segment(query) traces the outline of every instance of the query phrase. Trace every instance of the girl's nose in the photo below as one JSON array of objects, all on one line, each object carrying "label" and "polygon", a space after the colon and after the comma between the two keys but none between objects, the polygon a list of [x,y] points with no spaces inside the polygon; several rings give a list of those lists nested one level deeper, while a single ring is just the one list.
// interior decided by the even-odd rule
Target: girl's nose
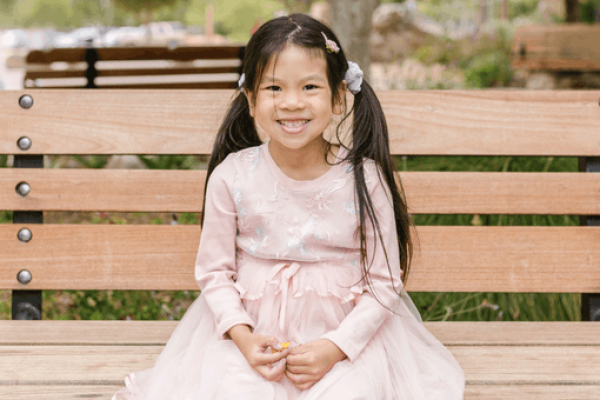
[{"label": "girl's nose", "polygon": [[293,90],[289,90],[284,95],[279,107],[283,109],[288,109],[292,110],[302,108],[304,107],[304,102],[303,98],[301,94]]}]

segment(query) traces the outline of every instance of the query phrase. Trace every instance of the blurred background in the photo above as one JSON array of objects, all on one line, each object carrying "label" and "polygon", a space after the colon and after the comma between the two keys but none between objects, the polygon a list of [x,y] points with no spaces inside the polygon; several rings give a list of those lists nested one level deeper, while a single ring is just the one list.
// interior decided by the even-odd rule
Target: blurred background
[{"label": "blurred background", "polygon": [[[512,71],[510,63],[513,33],[517,26],[532,24],[564,24],[567,20],[591,23],[599,21],[600,0],[427,0],[383,1],[364,0],[366,11],[373,10],[370,38],[361,38],[368,41],[371,79],[376,89],[402,89],[500,87],[526,87],[529,76],[525,71]],[[22,89],[23,59],[30,49],[84,47],[89,39],[95,47],[157,46],[190,46],[232,43],[245,43],[260,24],[276,16],[294,12],[304,12],[327,21],[329,3],[322,1],[300,0],[0,0],[0,86],[9,89]],[[344,22],[339,20],[333,21],[334,32],[343,31]],[[581,85],[595,87],[597,79],[589,79]],[[329,1],[334,6],[344,8],[344,0]],[[361,3],[355,0],[346,3]]]},{"label": "blurred background", "polygon": [[[381,90],[446,89],[470,89],[491,88],[513,90],[540,89],[599,89],[600,81],[595,71],[566,72],[526,70],[512,67],[516,45],[514,35],[520,27],[541,25],[556,27],[576,23],[580,26],[592,26],[600,21],[600,0],[407,0],[399,2],[387,0],[298,0],[0,0],[0,89],[23,89],[24,59],[29,51],[76,47],[131,47],[146,46],[175,47],[246,43],[256,29],[271,18],[295,12],[309,13],[331,25],[352,60],[358,60],[375,88]],[[425,320],[580,320],[580,294],[449,293],[410,293]],[[43,294],[43,319],[180,319],[200,292],[45,290]],[[573,157],[416,157],[397,157],[398,171],[578,172],[578,159]],[[129,155],[125,156],[49,156],[44,159],[45,168],[129,168],[196,169],[206,168],[206,159],[200,156]],[[44,212],[44,223],[143,224],[199,224],[199,215],[192,213],[112,213],[99,211],[94,213]],[[579,225],[579,216],[531,215],[414,215],[415,225]],[[0,291],[0,319],[10,319],[11,301],[10,291]],[[0,223],[12,223],[12,210],[0,210]],[[353,7],[365,11],[354,17],[364,20],[349,20],[345,10]],[[12,167],[12,156],[0,156],[0,167]],[[345,45],[351,40],[364,45],[352,49]],[[582,41],[576,37],[566,48],[574,47]],[[579,45],[584,51],[598,46]],[[357,23],[369,29],[356,29]]]}]

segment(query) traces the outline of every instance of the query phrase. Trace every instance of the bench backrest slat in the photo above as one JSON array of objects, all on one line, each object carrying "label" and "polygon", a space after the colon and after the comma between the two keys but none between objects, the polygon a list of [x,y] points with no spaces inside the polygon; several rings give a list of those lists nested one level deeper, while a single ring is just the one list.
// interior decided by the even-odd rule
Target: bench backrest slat
[{"label": "bench backrest slat", "polygon": [[[388,122],[392,153],[400,155],[481,155],[600,156],[600,91],[441,91],[378,91]],[[215,133],[231,99],[235,92],[231,90],[191,90],[184,93],[176,90],[124,90],[115,95],[113,91],[99,89],[92,91],[55,90],[11,91],[0,95],[0,112],[3,132],[0,136],[0,154],[14,154],[18,137],[26,135],[32,138],[33,146],[28,152],[38,154],[207,154],[211,152]],[[19,107],[19,95],[30,93],[34,99],[33,107],[26,110]]]},{"label": "bench backrest slat", "polygon": [[[29,269],[35,278],[27,285],[28,289],[52,289],[197,290],[193,269],[200,237],[200,227],[196,225],[177,225],[45,224],[37,226],[22,224],[1,224],[0,229],[0,289],[19,289],[21,285],[14,278],[23,267]],[[600,228],[570,227],[418,226],[419,240],[407,289],[413,291],[516,292],[600,292],[600,269],[597,264],[600,257]],[[23,226],[33,230],[33,238],[27,243],[17,241],[17,233]]]},{"label": "bench backrest slat", "polygon": [[[188,61],[199,59],[218,60],[237,59],[240,47],[244,44],[233,44],[231,45],[209,46],[179,47],[172,49],[161,47],[129,47],[99,48],[95,49],[97,52],[100,60],[123,61],[152,60],[165,60]],[[53,49],[49,51],[33,51],[28,54],[26,58],[26,64],[49,64],[55,62],[72,62],[85,61],[86,48],[75,48],[71,49]]]},{"label": "bench backrest slat", "polygon": [[[180,66],[171,68],[164,67],[162,68],[134,68],[112,69],[108,70],[98,69],[98,77],[132,76],[177,75],[206,74],[236,74],[239,67],[232,66],[200,67],[185,67]],[[44,70],[40,71],[32,70],[26,72],[25,79],[71,78],[85,77],[86,70],[82,69],[77,70]]]},{"label": "bench backrest slat", "polygon": [[[13,210],[76,211],[107,211],[128,212],[145,211],[168,212],[201,212],[206,171],[172,170],[134,170],[74,168],[70,169],[48,169],[7,169],[0,176],[0,203],[4,208]],[[508,173],[486,172],[399,172],[405,190],[410,212],[414,214],[545,214],[568,215],[600,215],[600,174],[562,173]],[[15,189],[20,181],[26,181],[34,190],[24,198],[16,194]]]},{"label": "bench backrest slat", "polygon": [[600,40],[600,27],[596,25],[577,23],[578,24],[544,25],[525,25],[516,27],[513,38],[512,61],[513,68],[524,68],[538,70],[600,70],[600,49],[597,44]]}]

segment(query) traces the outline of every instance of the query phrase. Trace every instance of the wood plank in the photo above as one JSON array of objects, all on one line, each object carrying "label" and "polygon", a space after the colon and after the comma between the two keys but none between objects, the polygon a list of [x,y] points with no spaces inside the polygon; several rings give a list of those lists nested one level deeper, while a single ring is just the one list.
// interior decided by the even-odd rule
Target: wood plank
[{"label": "wood plank", "polygon": [[600,39],[600,27],[592,25],[581,23],[577,24],[551,25],[532,25],[516,27],[513,39],[513,66],[535,69],[556,69],[568,70],[572,69],[587,70],[598,70],[600,66],[600,49],[595,45]]},{"label": "wood plank", "polygon": [[[8,168],[0,171],[0,203],[4,209],[17,210],[38,210],[51,211],[68,210],[91,211],[151,211],[172,212],[176,211],[201,212],[206,175],[206,170],[140,170],[118,169],[50,169]],[[25,197],[20,196],[15,189],[20,182],[28,182],[32,191]]]},{"label": "wood plank", "polygon": [[549,383],[567,385],[589,385],[600,386],[600,347],[595,346],[463,346],[447,346],[451,351],[465,372],[465,378],[469,384],[532,384]]},{"label": "wood plank", "polygon": [[[200,225],[194,225],[54,225],[48,224],[36,225],[0,224],[0,286],[13,289],[25,287],[16,280],[17,273],[23,268],[29,269],[34,278],[25,288],[33,290],[39,288],[73,289],[86,287],[90,289],[160,290],[199,290],[194,278],[194,265],[197,254],[200,236]],[[32,240],[26,243],[19,241],[16,236],[19,229],[26,226],[32,231]],[[56,274],[68,274],[61,277]]]},{"label": "wood plank", "polygon": [[[0,203],[4,209],[57,211],[62,210],[85,211],[113,211],[126,212],[145,211],[172,212],[176,211],[201,212],[206,170],[167,170],[55,169],[28,169],[6,168],[0,172]],[[464,172],[400,172],[399,176],[406,194],[410,214],[525,214],[600,215],[600,174],[564,173],[496,173]],[[25,197],[18,195],[15,189],[20,182],[28,182],[32,191]]]},{"label": "wood plank", "polygon": [[[194,74],[213,74],[238,73],[238,67],[228,66],[222,66],[220,67],[176,67],[154,68],[138,68],[112,69],[110,70],[98,69],[97,74],[98,77],[131,76],[154,76],[171,75]],[[26,72],[24,79],[40,79],[63,78],[85,77],[86,70],[47,70],[43,71],[37,70],[31,70]]]},{"label": "wood plank", "polygon": [[[377,92],[387,118],[393,154],[422,155],[507,155],[600,156],[600,91],[523,91],[501,90],[460,91],[428,90],[424,91],[383,91]],[[117,97],[109,90],[80,91],[39,89],[32,93],[34,106],[26,110],[19,107],[18,98],[29,91],[0,91],[0,154],[22,153],[15,144],[24,134],[32,139],[33,145],[27,152],[33,154],[205,154],[211,152],[216,131],[227,110],[228,102],[236,92],[229,90],[169,90],[121,91]]]},{"label": "wood plank", "polygon": [[511,63],[512,69],[548,70],[553,71],[596,71],[600,70],[600,61],[578,60],[544,60],[546,59],[539,60],[523,59],[525,60],[517,59],[513,59]]},{"label": "wood plank", "polygon": [[399,174],[406,196],[409,212],[415,214],[538,214],[574,215],[600,215],[600,174],[566,173],[552,173],[452,172],[400,172]]},{"label": "wood plank", "polygon": [[0,385],[0,400],[77,400],[86,399],[111,400],[111,397],[120,389],[126,385],[122,381],[118,385],[102,385],[98,384],[86,385],[66,384],[68,385],[50,385],[46,384],[34,385]]},{"label": "wood plank", "polygon": [[414,263],[406,289],[414,291],[507,292],[593,293],[600,292],[600,244],[600,228],[523,226],[502,227],[486,226],[471,227],[465,226],[418,226],[417,230],[421,245],[416,244]]},{"label": "wood plank", "polygon": [[[97,225],[45,224],[41,225],[1,224],[0,229],[0,289],[23,289],[16,279],[17,273],[25,267],[32,273],[33,279],[26,287],[31,290],[51,289],[198,290],[193,274],[200,235],[200,227],[196,225]],[[406,289],[412,291],[595,293],[600,291],[600,227],[570,227],[418,226],[414,260]],[[25,244],[17,239],[18,230],[26,226],[32,231],[33,239]]]},{"label": "wood plank", "polygon": [[[130,321],[54,320],[32,321],[0,320],[0,345],[118,345],[165,345],[180,321]],[[427,321],[423,324],[433,335],[445,345],[458,346],[600,346],[600,324],[588,321],[515,322],[497,321],[486,321],[468,322],[459,321],[433,322]]]},{"label": "wood plank", "polygon": [[537,400],[541,399],[548,400],[594,400],[598,398],[598,386],[594,385],[585,386],[569,385],[517,385],[512,384],[508,385],[467,385],[465,389],[465,400],[477,400],[481,399],[490,400]]},{"label": "wood plank", "polygon": [[[597,400],[598,394],[598,386],[548,385],[467,385],[465,392],[465,400],[535,400],[539,399],[550,400]],[[124,384],[116,385],[70,385],[64,386],[42,385],[18,385],[0,386],[0,400],[72,400],[86,398],[95,398],[101,400],[109,400]]]},{"label": "wood plank", "polygon": [[[243,44],[227,44],[229,45],[179,47],[172,49],[164,47],[120,47],[96,48],[100,61],[163,60],[168,60],[187,61],[199,59],[237,59],[239,54],[240,48],[246,46]],[[29,52],[26,58],[26,64],[46,64],[54,62],[76,62],[85,61],[86,48],[74,48],[70,49],[53,49],[49,51],[36,50]]]},{"label": "wood plank", "polygon": [[598,104],[600,92],[586,91],[555,91],[487,90],[409,91],[383,91],[377,93],[385,112],[390,133],[391,150],[393,154],[438,155],[556,155],[569,156],[600,155],[600,108]]},{"label": "wood plank", "polygon": [[[108,385],[116,385],[122,382],[128,373],[151,368],[165,346],[20,346],[0,346],[0,386],[9,384],[30,385],[38,382],[62,384],[79,384],[88,383]],[[466,381],[471,385],[535,385],[548,384],[600,386],[600,346],[595,346],[447,346],[465,372]]]}]

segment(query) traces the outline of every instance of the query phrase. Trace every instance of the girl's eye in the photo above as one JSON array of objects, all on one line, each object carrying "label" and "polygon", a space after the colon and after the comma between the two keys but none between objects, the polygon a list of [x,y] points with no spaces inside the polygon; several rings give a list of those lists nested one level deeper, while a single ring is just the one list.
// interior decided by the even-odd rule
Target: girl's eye
[{"label": "girl's eye", "polygon": [[317,88],[317,86],[313,85],[306,85],[305,88]]},{"label": "girl's eye", "polygon": [[280,87],[276,86],[270,86],[265,89],[267,90],[271,90],[276,91],[280,90]]}]

